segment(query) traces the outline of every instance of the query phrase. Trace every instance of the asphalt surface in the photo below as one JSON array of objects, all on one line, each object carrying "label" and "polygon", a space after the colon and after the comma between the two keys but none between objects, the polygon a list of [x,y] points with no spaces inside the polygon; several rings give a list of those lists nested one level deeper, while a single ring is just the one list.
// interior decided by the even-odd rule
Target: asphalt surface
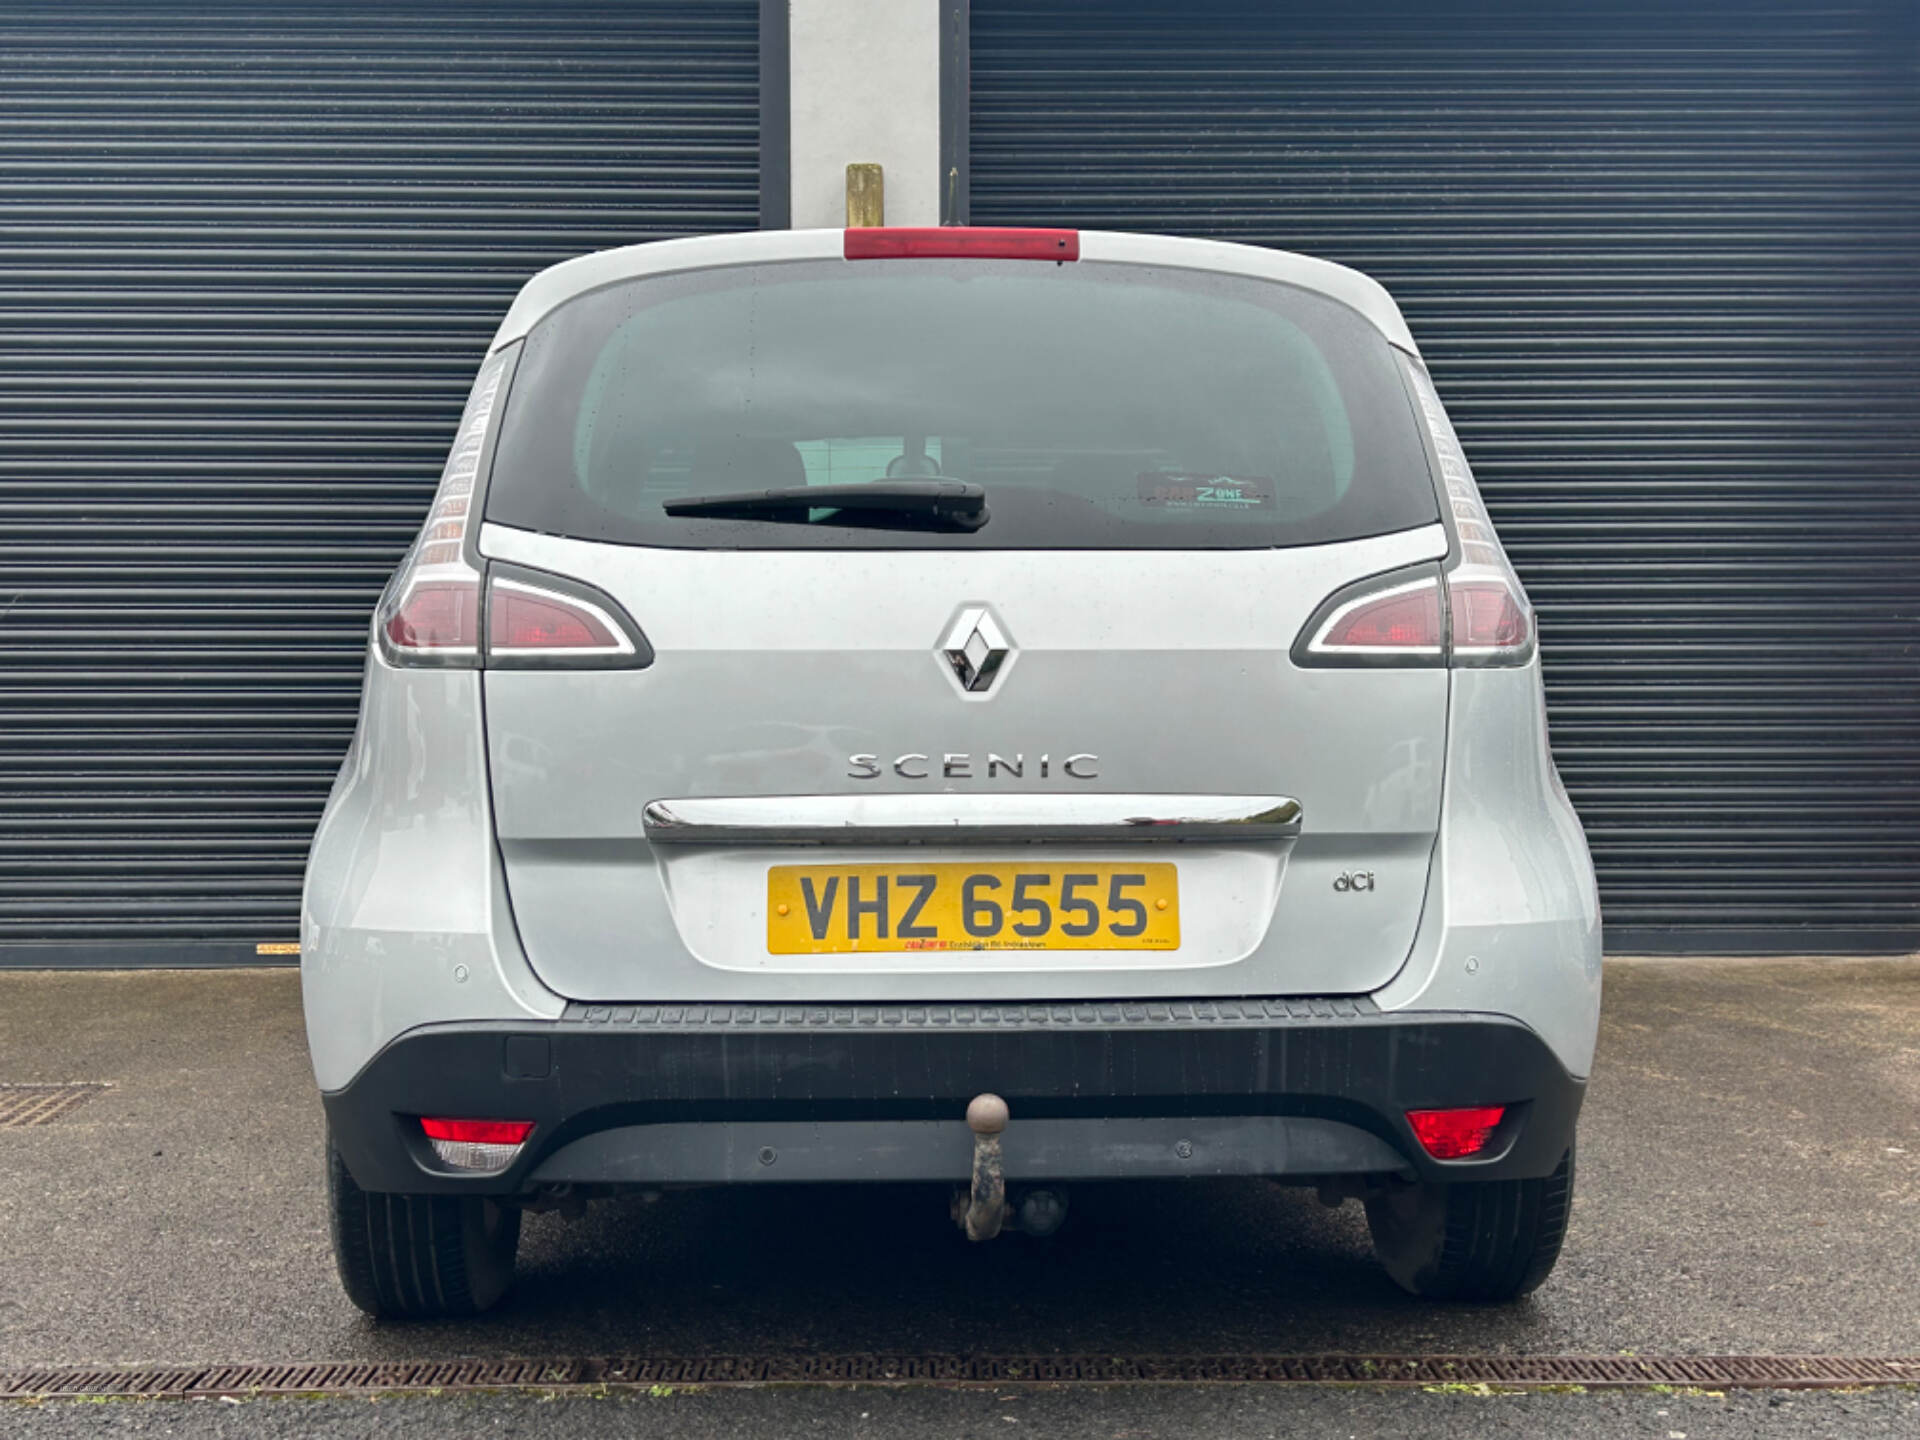
[{"label": "asphalt surface", "polygon": [[[1920,963],[1896,961],[1690,961],[1610,965],[1600,1055],[1583,1122],[1574,1226],[1558,1272],[1533,1300],[1505,1308],[1433,1307],[1404,1298],[1372,1264],[1358,1206],[1328,1212],[1307,1194],[1253,1182],[1084,1187],[1060,1236],[971,1247],[950,1227],[939,1188],[704,1191],[597,1206],[584,1221],[529,1217],[516,1293],[498,1313],[466,1325],[374,1326],[346,1304],[333,1277],[320,1186],[321,1118],[305,1055],[293,972],[0,973],[0,1082],[107,1080],[115,1087],[44,1128],[0,1131],[0,1366],[642,1353],[979,1352],[1913,1353],[1920,1329]],[[1069,1390],[1048,1399],[1104,1434],[1159,1435],[1199,1423],[1185,1407],[1219,1406],[1217,1434],[1261,1433],[1295,1414],[1338,1434],[1348,1397],[1229,1386],[1218,1391]],[[945,1434],[1022,1423],[974,1416],[977,1393],[715,1390],[674,1411],[677,1433],[780,1427],[783,1407],[844,1429],[868,1402]],[[414,1405],[479,1405],[511,1434],[526,1400],[257,1401],[243,1408],[262,1425],[294,1424],[361,1433]],[[1644,1396],[1424,1397],[1384,1394],[1350,1404],[1502,1418],[1571,1399],[1628,1427],[1657,1419]],[[223,1425],[213,1401],[34,1408],[36,1427]],[[1688,1434],[1748,1433],[1751,1399],[1731,1396]],[[1861,1396],[1858,1424],[1912,1424],[1895,1399]],[[1844,1415],[1834,1397],[1799,1397],[1795,1425]],[[640,1400],[547,1402],[591,1418]]]},{"label": "asphalt surface", "polygon": [[1006,1392],[766,1390],[549,1399],[519,1396],[254,1401],[243,1403],[168,1401],[0,1407],[0,1433],[50,1440],[66,1437],[299,1437],[564,1436],[571,1440],[667,1435],[693,1440],[784,1440],[807,1436],[949,1440],[1013,1440],[1024,1435],[1070,1440],[1269,1440],[1273,1437],[1553,1437],[1557,1440],[1718,1440],[1752,1436],[1845,1437],[1849,1440],[1907,1440],[1920,1431],[1920,1394],[1895,1390],[1848,1394],[1661,1395],[1632,1393],[1462,1395],[1453,1393],[1282,1390],[1226,1387]]}]

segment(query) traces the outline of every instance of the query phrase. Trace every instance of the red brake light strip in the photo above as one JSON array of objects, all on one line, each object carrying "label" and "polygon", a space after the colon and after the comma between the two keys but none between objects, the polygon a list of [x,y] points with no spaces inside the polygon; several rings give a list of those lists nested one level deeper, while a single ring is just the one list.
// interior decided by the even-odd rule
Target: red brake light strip
[{"label": "red brake light strip", "polygon": [[847,260],[898,258],[993,258],[1065,262],[1079,259],[1079,234],[1078,230],[993,227],[864,227],[845,230],[844,255]]}]

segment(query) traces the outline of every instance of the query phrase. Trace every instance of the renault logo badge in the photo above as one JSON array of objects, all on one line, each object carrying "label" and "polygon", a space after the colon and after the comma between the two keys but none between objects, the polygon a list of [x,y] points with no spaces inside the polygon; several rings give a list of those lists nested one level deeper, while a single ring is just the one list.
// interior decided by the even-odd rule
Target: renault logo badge
[{"label": "renault logo badge", "polygon": [[984,695],[989,692],[1015,652],[1009,637],[986,605],[971,605],[961,608],[939,649],[966,695]]}]

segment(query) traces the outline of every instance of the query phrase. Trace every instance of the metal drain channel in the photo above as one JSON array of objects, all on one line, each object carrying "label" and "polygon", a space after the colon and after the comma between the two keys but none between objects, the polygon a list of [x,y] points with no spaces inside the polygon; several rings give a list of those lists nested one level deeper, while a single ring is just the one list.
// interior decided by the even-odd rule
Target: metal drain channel
[{"label": "metal drain channel", "polygon": [[610,1387],[749,1385],[937,1385],[1225,1383],[1386,1386],[1483,1385],[1502,1388],[1573,1387],[1599,1388],[1804,1389],[1920,1385],[1920,1357],[1784,1356],[1305,1356],[1249,1355],[1126,1357],[907,1355],[651,1357],[240,1365],[129,1369],[69,1368],[0,1371],[0,1398],[191,1397],[393,1393],[492,1390],[542,1391]]},{"label": "metal drain channel", "polygon": [[23,1128],[47,1125],[110,1086],[98,1081],[62,1084],[16,1084],[0,1083],[0,1128]]}]

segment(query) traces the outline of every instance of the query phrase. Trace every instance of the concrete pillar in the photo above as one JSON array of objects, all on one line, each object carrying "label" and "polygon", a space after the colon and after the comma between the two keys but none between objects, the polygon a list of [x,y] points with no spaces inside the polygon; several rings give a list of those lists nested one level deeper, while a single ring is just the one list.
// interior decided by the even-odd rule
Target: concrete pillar
[{"label": "concrete pillar", "polygon": [[885,222],[895,226],[934,226],[940,222],[940,0],[790,0],[788,15],[791,197],[791,225],[796,228],[841,227],[846,219],[846,166],[851,163],[878,163],[884,170]]}]

